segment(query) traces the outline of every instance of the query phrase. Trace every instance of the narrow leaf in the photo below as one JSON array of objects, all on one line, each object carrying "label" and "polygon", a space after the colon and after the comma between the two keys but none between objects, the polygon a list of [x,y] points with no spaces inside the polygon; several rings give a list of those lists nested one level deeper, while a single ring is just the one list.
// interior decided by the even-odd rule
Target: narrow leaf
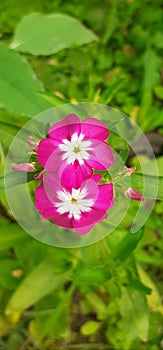
[{"label": "narrow leaf", "polygon": [[27,173],[16,171],[12,171],[14,172],[9,173],[4,177],[5,176],[0,177],[0,190],[15,186],[20,184],[28,182],[34,180],[34,173]]},{"label": "narrow leaf", "polygon": [[[134,188],[136,188],[141,194],[143,191],[143,182],[147,183],[146,184],[146,188],[148,188],[148,192],[147,190],[145,194],[147,198],[163,200],[163,178],[162,176],[158,176],[158,177],[146,174],[138,173],[134,173],[131,178],[132,186]],[[157,188],[158,185],[158,190]]]},{"label": "narrow leaf", "polygon": [[[47,320],[44,326],[43,331],[44,335],[47,334],[49,334],[55,338],[57,338],[61,337],[62,333],[64,332],[68,325],[68,316],[69,306],[71,299],[73,293],[75,289],[75,284],[72,284],[68,291],[65,294],[63,298],[56,308],[52,314]],[[54,331],[55,329],[55,333]]]},{"label": "narrow leaf", "polygon": [[49,294],[55,289],[64,283],[64,280],[67,274],[66,273],[58,275],[55,275],[54,269],[47,261],[43,261],[37,266],[29,274],[22,282],[10,299],[5,311],[6,315],[9,315],[16,312],[20,312],[39,301],[40,299]]},{"label": "narrow leaf", "polygon": [[129,232],[121,241],[114,250],[112,257],[114,261],[117,261],[117,265],[118,264],[124,261],[129,257],[136,247],[139,242],[143,236],[143,230],[141,230],[135,233],[131,233]]},{"label": "narrow leaf", "polygon": [[[143,56],[144,70],[144,77],[143,86],[143,90],[153,89],[155,85],[159,83],[160,79],[160,73],[159,71],[161,67],[161,61],[159,57],[153,50],[149,49],[147,49]],[[150,68],[150,75],[149,72],[149,66]]]}]

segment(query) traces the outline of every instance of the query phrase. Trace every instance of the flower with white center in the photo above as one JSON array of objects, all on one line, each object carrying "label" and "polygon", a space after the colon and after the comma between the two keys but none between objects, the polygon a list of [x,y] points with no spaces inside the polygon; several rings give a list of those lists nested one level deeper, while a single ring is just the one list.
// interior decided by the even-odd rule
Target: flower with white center
[{"label": "flower with white center", "polygon": [[58,173],[59,178],[63,186],[78,189],[85,180],[91,177],[93,173],[93,169],[98,170],[107,170],[114,162],[112,151],[109,144],[104,141],[109,137],[109,132],[104,123],[94,118],[87,118],[81,122],[78,116],[69,113],[64,120],[54,124],[48,131],[49,137],[41,140],[38,146],[38,159],[41,165],[47,170]]},{"label": "flower with white center", "polygon": [[83,182],[80,188],[77,189],[73,188],[69,189],[62,186],[57,177],[54,173],[45,173],[41,183],[36,189],[36,198],[35,205],[37,210],[42,214],[41,218],[50,220],[57,225],[69,229],[74,229],[80,235],[86,234],[88,232],[93,228],[95,224],[100,222],[107,217],[107,210],[112,207],[114,202],[113,195],[113,185],[109,183],[99,185],[98,182],[101,178],[101,175],[94,175],[89,179]]},{"label": "flower with white center", "polygon": [[72,188],[72,193],[68,192],[65,190],[59,191],[57,192],[57,196],[60,201],[53,204],[58,208],[57,212],[61,214],[68,213],[68,218],[70,218],[74,217],[74,219],[79,220],[82,212],[89,212],[94,202],[93,199],[87,199],[85,198],[87,194],[87,190],[86,188],[80,189],[81,188],[77,189]]},{"label": "flower with white center", "polygon": [[90,147],[91,143],[91,141],[84,141],[84,136],[82,133],[78,136],[77,132],[76,132],[71,136],[71,140],[65,139],[62,140],[63,143],[59,145],[59,149],[64,152],[62,156],[62,160],[64,160],[66,159],[68,164],[74,164],[74,161],[77,159],[80,165],[84,164],[84,160],[88,160],[90,156],[89,152],[88,151],[92,150],[92,147]]}]

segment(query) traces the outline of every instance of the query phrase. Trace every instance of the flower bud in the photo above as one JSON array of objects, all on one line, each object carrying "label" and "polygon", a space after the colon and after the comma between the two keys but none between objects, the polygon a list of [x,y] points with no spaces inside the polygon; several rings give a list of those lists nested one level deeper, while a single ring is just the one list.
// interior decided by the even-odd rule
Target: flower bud
[{"label": "flower bud", "polygon": [[34,152],[37,152],[37,142],[33,139],[32,135],[31,137],[30,135],[27,141],[27,142]]},{"label": "flower bud", "polygon": [[18,164],[12,167],[12,169],[17,171],[24,172],[34,172],[34,164],[32,163],[20,163],[22,164]]},{"label": "flower bud", "polygon": [[134,200],[143,201],[144,199],[144,198],[137,190],[130,188],[128,188],[125,192],[125,196],[130,199]]},{"label": "flower bud", "polygon": [[45,169],[43,169],[35,178],[35,180],[42,180],[44,172],[45,172]]},{"label": "flower bud", "polygon": [[130,168],[126,168],[126,174],[124,175],[128,176],[131,176],[132,174],[136,169],[136,167],[132,167]]}]

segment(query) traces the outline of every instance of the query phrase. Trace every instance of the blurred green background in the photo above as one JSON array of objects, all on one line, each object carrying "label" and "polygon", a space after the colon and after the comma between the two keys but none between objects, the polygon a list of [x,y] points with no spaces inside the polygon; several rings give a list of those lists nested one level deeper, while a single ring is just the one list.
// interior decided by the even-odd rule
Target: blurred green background
[{"label": "blurred green background", "polygon": [[[5,0],[0,2],[0,163],[0,175],[3,176],[6,155],[11,142],[19,129],[34,115],[48,108],[57,106],[64,103],[87,102],[102,103],[121,110],[137,123],[149,139],[157,160],[159,175],[163,175],[163,113],[162,109],[163,91],[163,71],[162,64],[163,42],[163,14],[161,9],[162,1],[140,0],[71,1],[37,0]],[[162,224],[162,202],[157,201],[150,217],[143,228],[134,235],[130,235],[130,227],[138,207],[136,202],[132,203],[123,221],[117,229],[104,240],[91,246],[79,249],[61,249],[47,246],[31,238],[17,225],[8,206],[4,190],[0,195],[0,350],[57,350],[61,349],[126,350],[156,350],[163,349],[163,307],[161,303],[163,251],[162,239],[163,235]],[[69,31],[65,30],[66,20],[58,24],[59,40],[54,39],[52,27],[49,36],[44,36],[44,31],[49,30],[49,24],[44,22],[44,17],[32,19],[25,30],[23,17],[33,13],[50,14],[58,13],[70,16],[79,21],[71,23]],[[152,174],[152,158],[142,150],[141,158],[148,174]],[[140,165],[130,150],[127,162],[127,166],[135,166],[141,171]]]}]

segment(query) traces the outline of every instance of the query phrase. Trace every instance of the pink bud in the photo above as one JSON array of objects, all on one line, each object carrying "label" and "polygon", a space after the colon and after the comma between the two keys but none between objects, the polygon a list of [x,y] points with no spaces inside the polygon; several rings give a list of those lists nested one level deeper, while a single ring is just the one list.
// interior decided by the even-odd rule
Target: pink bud
[{"label": "pink bud", "polygon": [[126,197],[133,200],[143,201],[144,199],[144,198],[137,190],[130,188],[128,188],[125,192]]},{"label": "pink bud", "polygon": [[33,137],[31,136],[30,135],[27,141],[27,142],[30,146],[34,152],[37,152],[37,143],[34,139],[33,141]]},{"label": "pink bud", "polygon": [[34,172],[34,165],[31,163],[21,163],[23,164],[18,164],[12,167],[12,169],[17,171],[24,172]]},{"label": "pink bud", "polygon": [[132,174],[136,169],[136,167],[130,167],[132,168],[127,168],[126,171],[126,176],[131,176]]},{"label": "pink bud", "polygon": [[45,171],[45,169],[44,169],[34,178],[37,180],[41,180],[43,177],[43,175]]}]

